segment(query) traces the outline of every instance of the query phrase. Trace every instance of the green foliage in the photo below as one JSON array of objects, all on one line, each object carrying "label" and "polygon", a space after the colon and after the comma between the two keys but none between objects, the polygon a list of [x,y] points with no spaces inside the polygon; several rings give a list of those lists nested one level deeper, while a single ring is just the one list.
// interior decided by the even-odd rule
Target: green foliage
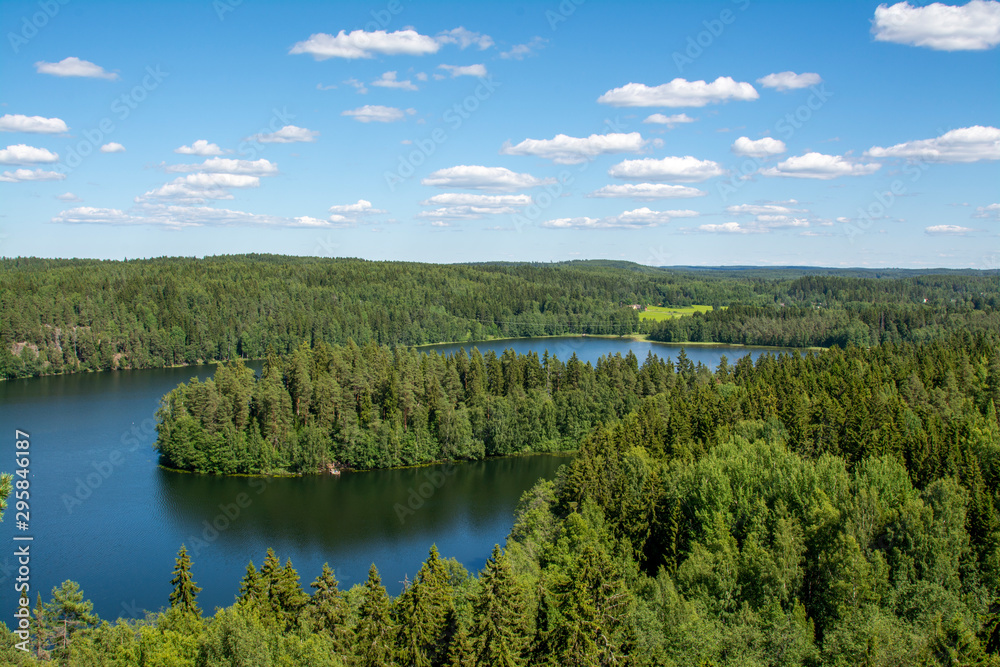
[{"label": "green foliage", "polygon": [[201,611],[197,606],[196,597],[201,588],[197,586],[193,579],[191,572],[192,563],[184,545],[182,545],[177,556],[171,584],[174,588],[169,598],[170,606],[178,608],[185,612],[200,615]]}]

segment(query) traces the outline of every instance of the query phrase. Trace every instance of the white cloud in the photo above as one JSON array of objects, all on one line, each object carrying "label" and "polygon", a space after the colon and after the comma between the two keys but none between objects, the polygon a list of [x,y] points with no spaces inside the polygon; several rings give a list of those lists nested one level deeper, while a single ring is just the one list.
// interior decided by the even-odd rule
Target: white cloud
[{"label": "white cloud", "polygon": [[769,74],[757,80],[763,87],[776,89],[782,91],[804,88],[818,84],[822,82],[820,75],[816,73],[807,73],[797,74],[792,71],[786,71],[782,72]]},{"label": "white cloud", "polygon": [[465,66],[458,66],[442,64],[437,67],[449,72],[452,78],[460,76],[469,76],[484,77],[488,74],[484,64],[476,64]]},{"label": "white cloud", "polygon": [[191,146],[182,146],[174,150],[174,152],[180,154],[204,156],[222,155],[223,152],[217,144],[208,142],[207,140],[201,139],[194,141]]},{"label": "white cloud", "polygon": [[259,134],[253,135],[251,138],[262,143],[283,143],[306,142],[315,142],[320,133],[318,131],[314,131],[292,125],[287,125],[275,132]]},{"label": "white cloud", "polygon": [[360,199],[355,204],[341,205],[334,205],[329,208],[330,213],[349,214],[367,214],[386,213],[386,211],[374,208],[370,201]]},{"label": "white cloud", "polygon": [[136,197],[136,202],[159,199],[171,200],[182,203],[199,204],[203,203],[207,200],[226,200],[235,198],[229,190],[235,188],[255,188],[259,186],[260,181],[259,177],[241,174],[215,173],[197,173],[176,178],[172,181],[146,193],[140,197]]},{"label": "white cloud", "polygon": [[782,141],[769,137],[765,137],[758,140],[752,140],[744,136],[737,139],[732,145],[732,150],[735,154],[756,157],[767,157],[780,154],[786,152],[786,145]]},{"label": "white cloud", "polygon": [[0,151],[0,164],[18,165],[22,165],[58,162],[58,154],[52,152],[43,148],[39,148],[22,144],[10,145]]},{"label": "white cloud", "polygon": [[629,198],[644,201],[673,198],[689,198],[705,196],[706,192],[693,187],[667,184],[641,183],[633,184],[607,185],[587,195],[591,198]]},{"label": "white cloud", "polygon": [[279,169],[276,164],[262,158],[255,161],[226,158],[210,158],[199,164],[179,164],[166,167],[166,171],[170,173],[183,173],[199,171],[209,173],[216,173],[239,174],[259,176],[267,176],[277,174]]},{"label": "white cloud", "polygon": [[121,144],[116,142],[110,142],[99,147],[102,153],[121,153],[126,151],[125,147]]},{"label": "white cloud", "polygon": [[619,153],[638,153],[648,144],[648,140],[644,140],[638,132],[627,133],[593,134],[585,138],[572,137],[559,133],[555,138],[546,140],[526,139],[513,147],[509,141],[501,148],[500,153],[506,155],[536,156],[551,160],[558,164],[580,164],[601,155]]},{"label": "white cloud", "polygon": [[503,167],[489,167],[474,165],[461,165],[453,167],[437,170],[421,181],[423,185],[445,188],[467,189],[500,192],[511,191],[519,189],[536,187],[554,182],[554,179],[539,179],[527,173],[517,173]]},{"label": "white cloud", "polygon": [[67,192],[56,196],[56,199],[63,201],[70,202],[78,202],[83,200],[71,192]]},{"label": "white cloud", "polygon": [[844,157],[811,152],[804,155],[791,157],[779,163],[774,167],[759,171],[762,175],[772,177],[788,177],[827,180],[843,176],[859,176],[871,174],[878,170],[882,165],[875,163],[864,164],[848,162]]},{"label": "white cloud", "polygon": [[936,2],[922,7],[913,6],[906,2],[901,2],[888,6],[883,4],[876,7],[872,30],[876,40],[931,48],[945,51],[990,49],[1000,44],[1000,2],[979,0],[973,0],[962,6],[952,6]]},{"label": "white cloud", "polygon": [[626,160],[612,167],[608,172],[610,176],[617,178],[636,180],[694,182],[700,182],[716,176],[722,175],[724,171],[718,163],[708,160],[699,160],[691,156],[677,157],[672,156],[659,159],[649,158],[634,160]]},{"label": "white cloud", "polygon": [[522,207],[532,204],[532,197],[526,194],[508,195],[489,195],[465,193],[441,193],[421,202],[425,206],[469,206],[481,208],[495,208]]},{"label": "white cloud", "polygon": [[412,114],[416,111],[411,109],[404,111],[397,108],[378,105],[365,105],[356,109],[343,111],[341,115],[351,117],[360,122],[366,123],[373,122],[381,122],[385,123],[403,120],[407,114]]},{"label": "white cloud", "polygon": [[76,77],[99,78],[110,80],[116,80],[120,77],[117,73],[107,72],[101,67],[91,62],[74,57],[68,57],[57,63],[52,63],[41,61],[35,63],[36,72],[46,74],[63,77]]},{"label": "white cloud", "polygon": [[315,33],[307,40],[296,43],[290,50],[290,54],[310,54],[317,60],[323,60],[335,57],[351,59],[370,58],[376,54],[385,55],[423,55],[435,53],[440,49],[440,43],[431,37],[422,35],[411,29],[388,33],[383,30],[368,32],[361,30],[355,30],[349,33],[342,30],[335,36],[324,33]]},{"label": "white cloud", "polygon": [[501,58],[506,59],[523,60],[524,58],[536,55],[538,50],[542,49],[548,40],[536,35],[527,43],[514,45],[508,51],[499,53]]},{"label": "white cloud", "polygon": [[743,214],[757,216],[787,216],[796,213],[805,212],[801,209],[793,209],[783,205],[777,204],[742,204],[728,206],[725,212],[735,215],[741,215]]},{"label": "white cloud", "polygon": [[954,225],[949,225],[940,225],[930,226],[925,228],[925,233],[933,235],[964,235],[970,232],[976,231],[975,229]]},{"label": "white cloud", "polygon": [[994,127],[975,126],[952,130],[939,137],[902,143],[887,148],[873,147],[865,153],[868,157],[879,158],[904,158],[941,163],[968,163],[983,160],[993,160],[1000,159],[1000,129]]},{"label": "white cloud", "polygon": [[562,218],[541,222],[542,227],[558,229],[637,229],[655,227],[669,223],[673,218],[682,217],[695,217],[699,215],[697,211],[685,210],[657,211],[652,210],[647,207],[624,212],[618,215],[600,218],[583,217],[567,218]]},{"label": "white cloud", "polygon": [[728,222],[719,224],[705,224],[698,227],[700,231],[712,233],[735,233],[740,234],[757,233],[761,233],[763,230],[746,227],[741,226],[739,222]]},{"label": "white cloud", "polygon": [[532,198],[527,194],[509,195],[489,195],[458,193],[443,193],[432,197],[422,202],[423,206],[439,206],[439,208],[419,213],[419,217],[425,218],[448,219],[479,219],[489,215],[512,214],[517,213],[519,209],[532,204]]},{"label": "white cloud", "polygon": [[367,94],[368,90],[364,83],[354,78],[350,78],[342,82],[353,87],[357,90],[358,94]]},{"label": "white cloud", "polygon": [[649,116],[643,120],[643,123],[657,124],[663,124],[672,128],[674,125],[695,122],[696,119],[690,117],[684,113],[667,116],[667,115],[657,113]]},{"label": "white cloud", "polygon": [[615,106],[636,107],[701,107],[711,103],[719,103],[731,100],[756,100],[760,96],[750,83],[737,82],[730,77],[720,77],[708,84],[705,80],[689,81],[682,78],[676,78],[668,83],[653,87],[635,83],[629,83],[624,86],[610,90],[598,98],[598,102]]},{"label": "white cloud", "polygon": [[378,87],[400,89],[412,91],[418,90],[417,86],[409,80],[399,80],[396,71],[388,71],[383,73],[379,79],[373,81],[371,85]]},{"label": "white cloud", "polygon": [[460,26],[460,27],[439,33],[437,38],[440,43],[447,44],[456,44],[463,50],[468,47],[474,45],[482,51],[494,45],[493,39],[488,35],[477,33]]},{"label": "white cloud", "polygon": [[976,213],[971,217],[985,219],[991,219],[1000,221],[1000,204],[996,203],[985,206],[977,207]]},{"label": "white cloud", "polygon": [[40,116],[29,116],[17,114],[6,114],[0,118],[0,131],[51,134],[68,132],[68,127],[62,119],[56,118],[47,118]]},{"label": "white cloud", "polygon": [[117,209],[109,208],[77,207],[60,212],[51,222],[71,224],[104,224],[113,225],[134,224],[140,219]]},{"label": "white cloud", "polygon": [[13,171],[6,171],[0,174],[0,182],[9,182],[11,183],[33,181],[43,181],[64,180],[66,175],[56,171],[47,171],[40,169],[17,169]]},{"label": "white cloud", "polygon": [[104,208],[80,207],[63,211],[51,220],[56,223],[122,225],[150,225],[173,229],[207,226],[253,226],[314,228],[336,226],[328,222],[307,216],[287,218],[205,206],[185,206],[142,203],[127,212],[116,209]]}]

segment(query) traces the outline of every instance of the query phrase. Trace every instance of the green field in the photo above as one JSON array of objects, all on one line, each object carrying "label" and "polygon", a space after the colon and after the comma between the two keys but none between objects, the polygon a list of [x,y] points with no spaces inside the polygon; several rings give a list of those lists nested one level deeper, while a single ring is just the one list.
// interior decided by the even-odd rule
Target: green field
[{"label": "green field", "polygon": [[661,321],[687,315],[692,315],[698,312],[707,312],[713,310],[712,306],[695,304],[687,307],[672,307],[650,306],[644,311],[639,313],[640,319],[645,320],[650,320]]}]

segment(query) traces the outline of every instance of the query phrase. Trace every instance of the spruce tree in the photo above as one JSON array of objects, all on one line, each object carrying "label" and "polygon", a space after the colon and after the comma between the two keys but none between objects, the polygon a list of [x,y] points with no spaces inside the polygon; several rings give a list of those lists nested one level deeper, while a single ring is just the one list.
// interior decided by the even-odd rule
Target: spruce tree
[{"label": "spruce tree", "polygon": [[428,667],[432,664],[438,664],[445,647],[444,636],[448,612],[451,607],[451,594],[448,587],[447,575],[436,546],[432,546],[427,560],[418,573],[413,584],[404,591],[395,605],[397,623],[399,628],[397,642],[400,649],[400,662],[418,667]]},{"label": "spruce tree", "polygon": [[331,636],[339,652],[346,652],[353,642],[353,637],[350,629],[347,625],[349,610],[334,573],[327,563],[323,563],[322,573],[309,585],[316,590],[310,597],[306,607],[306,613],[312,623],[312,629],[316,632],[326,632]]},{"label": "spruce tree", "polygon": [[359,620],[356,630],[356,650],[360,663],[364,667],[389,667],[395,665],[394,627],[390,614],[390,601],[379,575],[376,567],[373,563],[370,568],[368,578],[363,588],[362,601],[359,613]]},{"label": "spruce tree", "polygon": [[178,607],[184,611],[198,615],[201,613],[196,601],[196,596],[202,589],[194,582],[191,571],[192,562],[189,557],[185,545],[182,544],[177,556],[171,582],[174,588],[169,597],[171,607]]},{"label": "spruce tree", "polygon": [[522,599],[507,556],[496,545],[480,577],[481,590],[474,604],[473,623],[471,638],[477,666],[512,667],[523,664],[521,653],[524,642],[522,622],[524,611]]}]

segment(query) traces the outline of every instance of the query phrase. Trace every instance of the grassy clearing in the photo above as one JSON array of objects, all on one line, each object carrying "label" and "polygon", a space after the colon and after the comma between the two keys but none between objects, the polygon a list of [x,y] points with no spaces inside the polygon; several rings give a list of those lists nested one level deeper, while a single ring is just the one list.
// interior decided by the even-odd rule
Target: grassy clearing
[{"label": "grassy clearing", "polygon": [[707,312],[713,310],[712,306],[695,304],[687,307],[666,307],[650,306],[644,311],[639,313],[640,319],[645,320],[650,320],[661,321],[687,315],[692,315],[697,312]]}]

